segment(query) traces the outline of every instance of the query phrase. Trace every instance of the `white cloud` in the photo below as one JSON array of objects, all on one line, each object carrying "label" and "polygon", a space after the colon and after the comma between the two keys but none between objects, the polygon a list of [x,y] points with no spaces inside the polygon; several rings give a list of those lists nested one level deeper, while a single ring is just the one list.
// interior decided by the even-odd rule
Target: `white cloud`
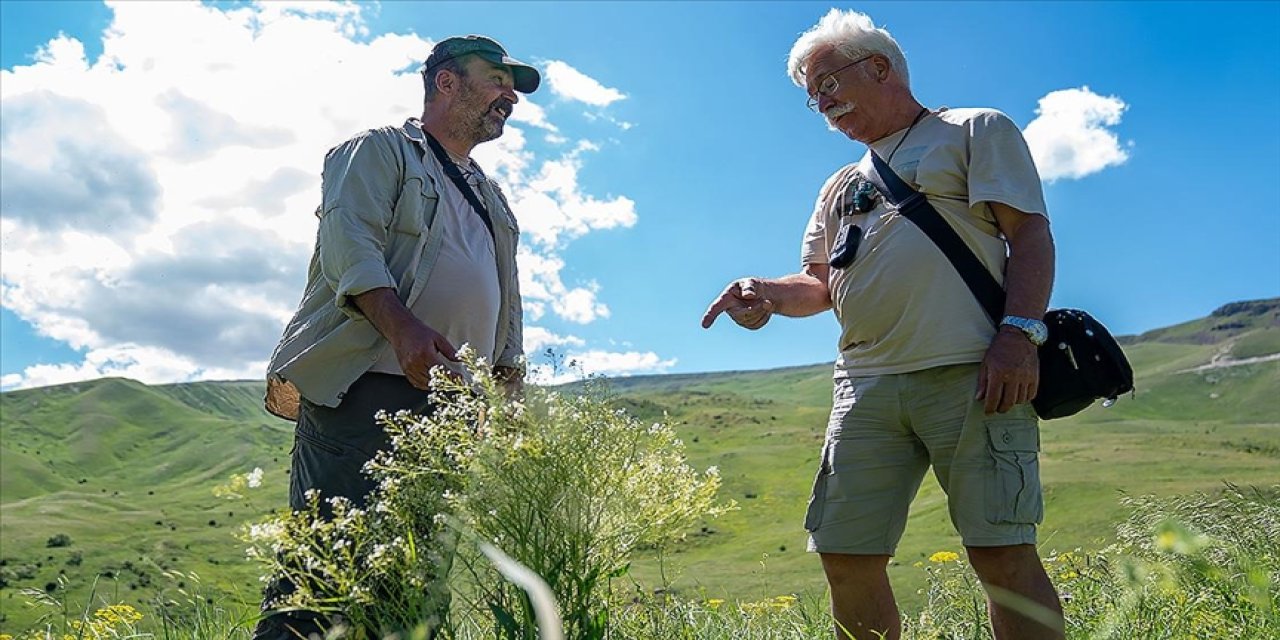
[{"label": "white cloud", "polygon": [[1025,127],[1024,134],[1043,180],[1051,182],[1064,178],[1077,179],[1125,162],[1129,157],[1115,133],[1107,128],[1117,126],[1128,106],[1120,97],[1098,95],[1085,86],[1077,89],[1067,89],[1050,92],[1040,99],[1036,118]]},{"label": "white cloud", "polygon": [[[223,9],[199,3],[110,2],[115,17],[103,36],[101,57],[90,62],[80,41],[60,35],[39,50],[30,65],[0,71],[0,169],[4,197],[0,218],[0,303],[45,336],[84,352],[81,362],[34,366],[0,380],[0,389],[20,388],[111,375],[158,382],[219,378],[257,378],[300,296],[315,235],[320,165],[327,149],[365,128],[399,123],[421,111],[421,81],[414,71],[433,43],[416,35],[386,34],[370,37],[359,4],[339,2],[269,2]],[[575,140],[538,105],[527,99],[518,104],[504,137],[476,149],[476,158],[503,183],[526,232],[519,257],[528,316],[586,323],[610,315],[595,282],[565,282],[562,252],[567,243],[592,231],[632,226],[636,219],[635,203],[624,195],[596,196],[583,190],[577,175],[597,145]],[[554,75],[580,99],[606,104],[623,97],[560,63]],[[572,147],[544,158],[517,125],[532,126]],[[531,343],[583,348],[586,341],[530,326]]]},{"label": "white cloud", "polygon": [[566,292],[553,303],[553,307],[560,316],[570,321],[585,324],[602,317],[608,317],[610,313],[608,307],[597,300],[596,293],[599,286],[592,282],[589,288],[577,288]]},{"label": "white cloud", "polygon": [[563,61],[551,60],[546,65],[546,79],[553,92],[568,99],[580,101],[595,106],[604,107],[616,101],[625,99],[626,95],[616,89],[607,87]]},{"label": "white cloud", "polygon": [[620,352],[596,350],[568,351],[557,355],[555,363],[543,363],[533,362],[530,366],[530,379],[541,384],[560,384],[596,375],[615,377],[624,377],[637,374],[664,373],[677,364],[677,359],[663,359],[655,353],[634,351]]},{"label": "white cloud", "polygon": [[558,347],[581,347],[586,344],[583,339],[570,335],[558,335],[544,328],[536,326],[525,326],[523,341],[525,352],[532,358],[549,348],[554,349]]},{"label": "white cloud", "polygon": [[549,132],[548,137],[559,130],[555,125],[548,121],[545,111],[541,106],[531,100],[527,97],[522,96],[517,108],[514,109],[511,115],[511,121],[524,123],[541,128]]},{"label": "white cloud", "polygon": [[560,274],[564,267],[563,259],[553,252],[538,253],[529,248],[522,246],[519,250],[520,279],[526,319],[536,321],[541,319],[549,306],[559,316],[567,321],[585,324],[610,315],[608,307],[596,299],[598,285],[589,282],[586,286],[570,288],[564,284]]},{"label": "white cloud", "polygon": [[166,350],[130,344],[119,344],[90,351],[82,362],[48,365],[42,364],[28,367],[20,374],[9,374],[0,379],[0,383],[5,389],[34,387],[67,383],[104,377],[125,377],[151,384],[193,379],[239,379],[259,377],[266,361],[245,364],[238,368],[205,368],[190,359]]}]

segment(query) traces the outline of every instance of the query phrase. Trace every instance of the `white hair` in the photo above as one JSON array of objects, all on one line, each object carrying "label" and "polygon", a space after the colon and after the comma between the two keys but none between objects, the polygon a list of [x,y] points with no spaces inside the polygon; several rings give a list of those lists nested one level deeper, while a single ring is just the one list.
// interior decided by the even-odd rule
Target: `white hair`
[{"label": "white hair", "polygon": [[787,67],[789,76],[797,86],[805,87],[808,59],[819,47],[834,46],[837,51],[851,60],[870,54],[879,54],[886,57],[905,85],[909,86],[909,76],[906,59],[900,47],[887,30],[876,27],[868,15],[851,10],[843,11],[833,8],[812,27],[797,39],[790,52]]}]

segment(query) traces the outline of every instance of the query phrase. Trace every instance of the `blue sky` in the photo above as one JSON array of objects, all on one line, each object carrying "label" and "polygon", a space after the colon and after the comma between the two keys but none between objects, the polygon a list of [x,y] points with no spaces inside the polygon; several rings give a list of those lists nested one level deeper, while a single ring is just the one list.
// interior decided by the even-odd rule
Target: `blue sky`
[{"label": "blue sky", "polygon": [[[119,374],[148,381],[257,377],[299,295],[312,242],[320,163],[325,149],[364,128],[398,123],[420,111],[420,85],[412,72],[434,41],[458,33],[485,33],[544,70],[545,86],[520,105],[504,139],[479,148],[476,155],[507,184],[522,223],[530,352],[551,346],[595,371],[613,375],[767,368],[832,360],[837,330],[832,316],[776,320],[754,334],[722,321],[705,332],[697,323],[708,302],[735,276],[785,274],[797,269],[800,238],[818,188],[829,174],[864,151],[803,108],[805,96],[784,74],[790,44],[834,5],[823,3],[459,3],[309,4],[29,3],[0,2],[0,166],[2,382],[5,389]],[[834,4],[866,12],[891,31],[907,53],[915,95],[927,106],[994,106],[1036,132],[1036,145],[1070,152],[1040,166],[1059,254],[1053,305],[1087,308],[1122,335],[1201,317],[1225,302],[1280,295],[1280,22],[1280,3],[915,3]]]}]

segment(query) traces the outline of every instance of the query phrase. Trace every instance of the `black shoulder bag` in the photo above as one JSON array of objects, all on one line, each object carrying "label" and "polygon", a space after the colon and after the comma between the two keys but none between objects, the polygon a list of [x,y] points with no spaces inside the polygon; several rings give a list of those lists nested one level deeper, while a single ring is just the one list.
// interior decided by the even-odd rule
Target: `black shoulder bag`
[{"label": "black shoulder bag", "polygon": [[[1133,371],[1121,347],[1103,325],[1083,310],[1057,309],[1048,311],[1043,319],[1048,328],[1048,339],[1038,350],[1040,372],[1038,393],[1031,404],[1042,419],[1066,417],[1082,411],[1100,398],[1105,398],[1104,406],[1110,406],[1118,396],[1133,390]],[[872,164],[866,177],[898,212],[919,227],[939,248],[953,265],[993,322],[998,325],[1004,315],[1005,291],[972,251],[922,194],[909,186],[874,151],[870,151]]]}]

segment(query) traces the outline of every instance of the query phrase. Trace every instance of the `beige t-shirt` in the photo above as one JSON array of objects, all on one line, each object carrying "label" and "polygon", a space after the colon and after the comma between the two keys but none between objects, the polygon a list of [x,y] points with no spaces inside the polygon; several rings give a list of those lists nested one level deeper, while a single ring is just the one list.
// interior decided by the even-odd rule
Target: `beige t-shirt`
[{"label": "beige t-shirt", "polygon": [[[836,378],[902,373],[951,364],[980,362],[996,329],[945,255],[915,224],[886,207],[881,198],[872,212],[843,216],[843,223],[859,225],[864,231],[854,262],[846,269],[831,269],[828,283],[841,329]],[[906,183],[922,193],[1002,284],[1008,247],[987,202],[1001,202],[1026,213],[1047,215],[1038,173],[1021,132],[1006,115],[991,109],[951,109],[924,117],[904,140],[905,128],[870,145],[886,160],[901,141],[889,164]],[[858,164],[851,164],[836,172],[824,185],[805,234],[802,250],[802,264],[827,264],[844,212],[854,213],[842,201],[860,166],[870,166],[869,151]]]},{"label": "beige t-shirt", "polygon": [[[486,357],[494,351],[500,302],[500,291],[494,242],[484,223],[452,181],[446,176],[432,153],[424,153],[424,166],[436,181],[441,198],[433,224],[444,224],[443,237],[438,257],[426,284],[410,310],[422,322],[445,337],[457,349],[468,343],[478,354]],[[393,349],[387,348],[369,371],[404,375]],[[481,174],[476,170],[467,180],[477,195]]]}]

